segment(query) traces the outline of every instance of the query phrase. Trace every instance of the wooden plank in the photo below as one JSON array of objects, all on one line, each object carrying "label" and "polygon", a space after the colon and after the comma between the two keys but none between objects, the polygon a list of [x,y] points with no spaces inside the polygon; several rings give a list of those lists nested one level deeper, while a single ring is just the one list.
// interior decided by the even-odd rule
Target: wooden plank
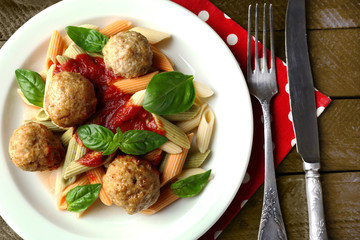
[{"label": "wooden plank", "polygon": [[360,97],[360,60],[360,28],[356,28],[352,29],[320,30],[308,31],[308,41],[309,51],[312,68],[315,87],[322,91],[323,93],[333,97],[353,96]]},{"label": "wooden plank", "polygon": [[[325,215],[329,239],[357,239],[360,235],[360,172],[347,172],[343,173],[335,173],[323,174],[321,178],[323,190]],[[289,240],[296,239],[308,239],[308,224],[307,209],[304,174],[283,176],[277,178],[279,196],[283,215]],[[220,235],[218,239],[222,240],[243,239],[257,239],[262,204],[263,190],[262,186],[246,204],[240,212],[228,226]]]},{"label": "wooden plank", "polygon": [[[339,99],[333,101],[319,118],[318,122],[320,142],[321,167],[321,171],[325,172],[338,171],[360,171],[360,113],[360,99]],[[286,157],[276,170],[278,174],[302,172],[302,161],[300,156],[294,148]]]},{"label": "wooden plank", "polygon": [[[309,29],[323,29],[346,28],[351,28],[360,27],[360,6],[359,1],[349,0],[306,0],[307,27]],[[264,3],[269,4],[269,1],[263,0],[244,0],[240,1],[236,0],[209,0],[215,5],[243,27],[247,28],[247,15],[249,3],[254,6],[257,2],[261,10]],[[287,1],[281,0],[272,0],[274,21],[274,30],[284,30],[285,26],[285,20],[287,4]]]}]

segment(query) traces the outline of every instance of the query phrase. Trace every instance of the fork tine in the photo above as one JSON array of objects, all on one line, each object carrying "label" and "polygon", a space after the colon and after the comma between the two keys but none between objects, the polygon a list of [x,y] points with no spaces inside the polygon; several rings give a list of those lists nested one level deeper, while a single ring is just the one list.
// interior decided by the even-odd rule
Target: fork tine
[{"label": "fork tine", "polygon": [[271,67],[270,72],[275,72],[276,69],[275,58],[274,44],[273,37],[273,18],[272,5],[271,3],[269,7],[270,17],[270,43],[271,59]]},{"label": "fork tine", "polygon": [[255,56],[255,71],[259,71],[259,65],[258,48],[258,4],[256,4],[255,17],[255,54],[254,52]]},{"label": "fork tine", "polygon": [[264,3],[263,18],[263,50],[262,67],[263,67],[262,71],[267,72],[268,72],[267,57],[267,51],[266,44],[267,32],[266,9],[266,3]]},{"label": "fork tine", "polygon": [[248,12],[248,31],[247,48],[247,72],[248,76],[252,73],[251,56],[251,7],[252,9],[251,5],[249,5]]}]

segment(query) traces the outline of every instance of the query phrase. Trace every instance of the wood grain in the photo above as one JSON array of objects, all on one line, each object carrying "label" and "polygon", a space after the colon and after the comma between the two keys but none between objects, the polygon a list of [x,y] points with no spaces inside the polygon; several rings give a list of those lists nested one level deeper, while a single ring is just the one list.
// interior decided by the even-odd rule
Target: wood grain
[{"label": "wood grain", "polygon": [[[360,99],[339,99],[333,101],[327,108],[319,118],[318,123],[320,142],[321,170],[323,172],[346,171],[360,171]],[[293,173],[302,172],[302,161],[300,155],[293,149],[276,169],[277,173]]]},{"label": "wood grain", "polygon": [[[325,215],[329,239],[339,240],[350,239],[359,239],[360,233],[359,223],[360,219],[360,188],[360,172],[345,172],[343,173],[330,173],[321,175],[321,179],[323,190]],[[297,240],[308,239],[308,225],[307,208],[305,186],[305,179],[303,174],[277,177],[277,181],[280,201],[283,215],[289,240]],[[256,239],[257,237],[261,211],[263,192],[262,186],[251,198],[240,212],[219,237],[220,240],[247,239]]]}]

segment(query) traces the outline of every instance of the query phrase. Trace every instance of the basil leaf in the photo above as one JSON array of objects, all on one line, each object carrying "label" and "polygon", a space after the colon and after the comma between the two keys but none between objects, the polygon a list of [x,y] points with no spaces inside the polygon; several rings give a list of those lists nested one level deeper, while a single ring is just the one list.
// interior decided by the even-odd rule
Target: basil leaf
[{"label": "basil leaf", "polygon": [[77,133],[79,137],[82,141],[85,146],[90,149],[93,150],[101,152],[105,151],[113,140],[114,135],[112,131],[102,126],[95,124],[86,124],[88,125],[83,125],[78,128]]},{"label": "basil leaf", "polygon": [[101,188],[101,184],[90,184],[88,185],[84,185],[78,186],[74,188],[67,193],[65,198],[67,203],[67,209],[68,211],[77,212],[81,212],[87,209],[98,197]]},{"label": "basil leaf", "polygon": [[193,82],[193,76],[189,75],[185,75],[179,72],[174,71],[172,72],[165,72],[157,74],[152,78],[147,87],[143,103],[143,107],[148,111],[155,114],[162,115],[173,114],[183,112],[189,109],[193,105],[195,98],[195,88]]},{"label": "basil leaf", "polygon": [[65,29],[68,35],[74,42],[75,43],[82,48],[87,51],[94,52],[101,52],[103,48],[106,44],[109,39],[98,31],[93,29],[89,29],[80,27],[73,26],[69,26],[65,28]]},{"label": "basil leaf", "polygon": [[113,153],[118,149],[119,145],[119,143],[115,141],[111,141],[113,142],[110,142],[108,146],[102,154],[103,155],[109,155]]},{"label": "basil leaf", "polygon": [[44,97],[45,91],[45,85],[44,81],[38,73],[36,72],[24,69],[17,69],[15,72],[16,78],[19,86],[22,92],[25,97],[30,103],[34,105],[42,108],[43,106]]},{"label": "basil leaf", "polygon": [[127,131],[123,134],[124,138],[122,142],[121,141],[119,147],[121,151],[127,154],[137,155],[141,155],[151,151],[159,147],[167,141],[167,138],[158,134],[154,132],[143,130],[131,130]]},{"label": "basil leaf", "polygon": [[171,185],[170,188],[171,189],[173,193],[182,198],[185,198],[192,197],[200,193],[207,183],[211,172],[211,170],[209,170],[203,173],[199,174],[198,174],[179,180]]}]

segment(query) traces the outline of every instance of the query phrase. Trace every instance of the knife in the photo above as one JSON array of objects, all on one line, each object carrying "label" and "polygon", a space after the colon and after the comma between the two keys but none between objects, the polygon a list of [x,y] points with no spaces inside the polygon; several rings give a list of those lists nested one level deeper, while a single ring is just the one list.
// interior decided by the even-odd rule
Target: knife
[{"label": "knife", "polygon": [[324,213],[319,170],[320,166],[320,156],[316,109],[315,95],[307,44],[306,29],[305,0],[289,0],[286,13],[285,42],[288,76],[290,95],[290,102],[297,149],[303,160],[306,182],[306,189],[309,223],[309,234],[311,240],[320,239],[327,239],[327,235],[324,217]]}]

